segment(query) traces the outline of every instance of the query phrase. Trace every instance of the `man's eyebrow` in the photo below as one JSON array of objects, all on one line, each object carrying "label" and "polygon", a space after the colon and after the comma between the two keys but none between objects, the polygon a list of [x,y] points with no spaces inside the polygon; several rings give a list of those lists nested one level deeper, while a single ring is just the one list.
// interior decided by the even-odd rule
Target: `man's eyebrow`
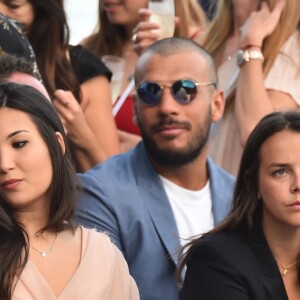
[{"label": "man's eyebrow", "polygon": [[19,130],[14,132],[13,132],[8,135],[7,138],[10,138],[20,133],[25,132],[30,132],[26,130]]}]

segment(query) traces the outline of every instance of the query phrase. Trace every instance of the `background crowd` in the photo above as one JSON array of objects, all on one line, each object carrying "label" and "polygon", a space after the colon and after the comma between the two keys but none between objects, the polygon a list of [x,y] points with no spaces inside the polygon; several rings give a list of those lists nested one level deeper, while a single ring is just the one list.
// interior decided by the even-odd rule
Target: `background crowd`
[{"label": "background crowd", "polygon": [[[70,34],[63,0],[0,0],[0,245],[0,299],[141,299],[145,300],[178,299],[300,299],[300,2],[296,0],[216,0],[212,1],[174,0],[175,15],[171,22],[175,27],[174,36],[162,37],[159,30],[163,25],[155,21],[147,0],[99,0],[97,28],[76,45],[70,45]],[[108,56],[120,57],[124,64],[118,99],[112,99],[113,70],[103,59]]]}]

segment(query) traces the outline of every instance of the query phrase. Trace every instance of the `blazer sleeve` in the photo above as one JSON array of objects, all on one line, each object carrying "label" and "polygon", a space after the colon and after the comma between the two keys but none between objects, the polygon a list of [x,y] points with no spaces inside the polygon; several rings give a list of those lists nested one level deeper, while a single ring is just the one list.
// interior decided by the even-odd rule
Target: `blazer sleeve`
[{"label": "blazer sleeve", "polygon": [[106,233],[120,250],[124,252],[120,236],[120,231],[118,221],[115,215],[114,207],[110,204],[109,198],[104,191],[102,187],[91,174],[81,174],[77,176],[79,176],[81,183],[84,188],[80,188],[79,198],[75,212],[75,222],[80,225],[82,225],[87,228],[93,228],[99,231]]},{"label": "blazer sleeve", "polygon": [[216,245],[202,241],[193,249],[187,264],[187,271],[183,287],[180,293],[180,300],[197,300],[201,299],[218,300],[230,299],[251,300],[246,284],[245,280],[239,271],[235,268],[235,264],[231,261],[237,258],[233,253],[223,252],[223,248]]}]

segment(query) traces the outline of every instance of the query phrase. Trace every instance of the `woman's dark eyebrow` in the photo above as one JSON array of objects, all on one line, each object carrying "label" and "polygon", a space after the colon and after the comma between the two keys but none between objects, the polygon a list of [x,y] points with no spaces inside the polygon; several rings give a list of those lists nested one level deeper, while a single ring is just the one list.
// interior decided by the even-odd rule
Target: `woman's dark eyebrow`
[{"label": "woman's dark eyebrow", "polygon": [[269,168],[280,167],[287,167],[290,165],[287,163],[276,163],[276,162],[271,164],[270,163]]},{"label": "woman's dark eyebrow", "polygon": [[7,139],[12,137],[22,132],[30,132],[26,130],[19,130],[14,132],[13,132],[8,135],[7,138]]}]

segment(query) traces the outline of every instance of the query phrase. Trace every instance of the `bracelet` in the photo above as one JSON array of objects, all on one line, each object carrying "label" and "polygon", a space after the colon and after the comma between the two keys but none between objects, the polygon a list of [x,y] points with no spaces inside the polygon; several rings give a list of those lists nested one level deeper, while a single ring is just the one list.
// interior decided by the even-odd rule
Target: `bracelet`
[{"label": "bracelet", "polygon": [[262,46],[255,45],[251,44],[247,44],[247,45],[241,48],[241,50],[246,50],[250,48],[257,48],[262,49]]}]

